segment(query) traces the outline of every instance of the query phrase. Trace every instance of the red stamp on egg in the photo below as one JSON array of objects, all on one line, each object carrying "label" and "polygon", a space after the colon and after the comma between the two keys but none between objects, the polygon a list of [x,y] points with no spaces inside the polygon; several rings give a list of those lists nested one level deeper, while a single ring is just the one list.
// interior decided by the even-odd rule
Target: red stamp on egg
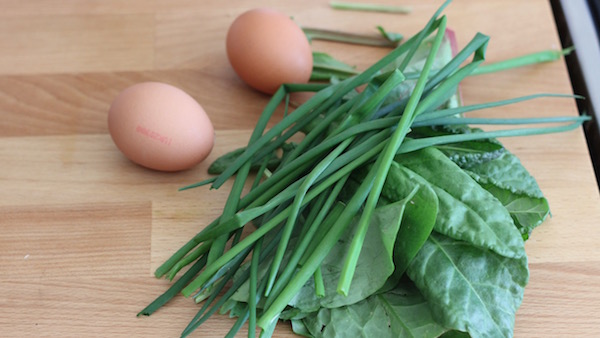
[{"label": "red stamp on egg", "polygon": [[138,124],[135,131],[145,136],[160,142],[161,143],[166,145],[169,146],[171,145],[172,139],[157,132],[149,129]]}]

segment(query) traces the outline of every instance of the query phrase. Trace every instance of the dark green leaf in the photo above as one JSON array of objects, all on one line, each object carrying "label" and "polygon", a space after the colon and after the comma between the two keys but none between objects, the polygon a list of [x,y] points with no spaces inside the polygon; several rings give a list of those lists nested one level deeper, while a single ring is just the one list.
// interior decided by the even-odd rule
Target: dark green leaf
[{"label": "dark green leaf", "polygon": [[493,195],[483,188],[459,167],[451,161],[437,149],[430,147],[422,150],[397,156],[396,160],[400,165],[405,167],[408,178],[422,185],[429,185],[435,192],[439,200],[439,211],[435,226],[435,230],[453,238],[465,241],[479,247],[492,250],[504,256],[517,258],[525,256],[524,245],[521,235],[514,225],[513,221],[509,213]]},{"label": "dark green leaf", "polygon": [[402,196],[408,195],[412,189],[418,188],[416,193],[406,206],[401,226],[396,241],[394,255],[395,270],[394,275],[396,280],[400,278],[425,241],[429,236],[435,224],[438,211],[439,202],[434,190],[428,185],[420,185],[415,181],[410,179],[410,174],[405,169],[394,162],[391,167],[381,194],[388,200],[395,201]]},{"label": "dark green leaf", "polygon": [[351,305],[331,309],[323,308],[316,312],[308,314],[302,319],[292,320],[294,332],[305,335],[325,338],[342,337],[413,338],[430,338],[437,337],[448,330],[434,322],[429,306],[418,290],[409,281],[388,292],[371,296],[360,302]]},{"label": "dark green leaf", "polygon": [[441,335],[439,338],[469,338],[471,337],[468,333],[460,331],[455,330],[451,330]]},{"label": "dark green leaf", "polygon": [[234,300],[230,298],[230,299],[225,302],[219,309],[219,314],[224,314],[229,313],[229,317],[231,318],[235,317],[244,316],[247,314],[248,310],[248,304],[243,302],[239,302]]},{"label": "dark green leaf", "polygon": [[536,181],[523,166],[518,158],[507,151],[496,159],[487,162],[475,164],[466,168],[467,172],[481,184],[492,184],[500,188],[505,189],[518,194],[524,194],[531,197],[540,198],[544,197]]},{"label": "dark green leaf", "polygon": [[358,73],[355,67],[349,65],[332,57],[332,56],[326,53],[320,52],[313,52],[313,67],[321,69],[333,70],[343,72],[349,74],[354,75]]},{"label": "dark green leaf", "polygon": [[[290,303],[291,306],[298,308],[305,312],[315,311],[321,307],[329,308],[343,306],[361,301],[381,288],[394,270],[393,255],[394,245],[407,199],[381,207],[375,210],[371,219],[371,225],[368,230],[359,258],[357,266],[348,296],[344,296],[337,293],[336,286],[341,273],[343,262],[341,258],[345,257],[354,231],[347,231],[321,264],[321,268],[325,286],[325,296],[320,298],[315,296],[314,283],[312,279],[299,291]],[[359,216],[351,223],[351,229],[355,229]]]},{"label": "dark green leaf", "polygon": [[436,147],[443,152],[450,159],[461,167],[467,167],[486,162],[498,158],[504,153],[505,149],[501,144],[487,140],[481,140],[477,141],[470,141],[441,145]]},{"label": "dark green leaf", "polygon": [[329,54],[321,52],[313,52],[313,68],[310,79],[313,81],[331,80],[331,78],[344,79],[357,74],[357,70],[353,67],[345,63],[334,58]]},{"label": "dark green leaf", "polygon": [[515,223],[523,235],[527,236],[533,229],[542,223],[549,214],[549,206],[547,200],[544,198],[531,197],[527,195],[523,194],[514,193],[509,190],[500,188],[494,185],[486,184],[482,186],[492,193],[504,205],[511,215]]},{"label": "dark green leaf", "polygon": [[515,314],[522,301],[524,288],[528,280],[527,260],[525,256],[519,259],[507,258],[486,250],[474,247],[468,243],[455,240],[434,232],[409,267],[407,274],[415,283],[429,303],[435,319],[445,327],[468,332],[475,337],[510,337],[513,333]]}]

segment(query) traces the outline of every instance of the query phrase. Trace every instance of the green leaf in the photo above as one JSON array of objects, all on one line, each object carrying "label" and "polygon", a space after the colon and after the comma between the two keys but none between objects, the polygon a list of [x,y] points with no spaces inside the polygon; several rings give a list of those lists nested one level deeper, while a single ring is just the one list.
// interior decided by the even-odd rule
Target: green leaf
[{"label": "green leaf", "polygon": [[293,319],[295,320],[291,320],[292,331],[298,335],[305,337],[310,337],[310,338],[314,337],[306,326],[303,320],[297,319]]},{"label": "green leaf", "polygon": [[416,288],[409,281],[388,292],[371,296],[360,302],[351,305],[331,309],[323,308],[316,312],[308,314],[303,318],[292,320],[292,327],[295,333],[318,338],[339,337],[362,337],[393,338],[416,337],[420,338],[437,337],[448,330],[436,323],[433,318],[427,302]]},{"label": "green leaf", "polygon": [[345,63],[334,58],[329,54],[321,52],[313,52],[313,68],[310,79],[314,81],[331,80],[332,78],[343,79],[356,75],[358,72],[355,68]]},{"label": "green leaf", "polygon": [[527,258],[514,259],[501,256],[490,251],[472,246],[468,243],[455,240],[434,232],[409,267],[407,274],[415,283],[429,303],[435,319],[446,327],[470,333],[473,337],[510,337],[513,333],[515,314],[522,301],[524,288],[528,280]]},{"label": "green leaf", "polygon": [[494,185],[487,184],[482,186],[492,193],[505,207],[511,215],[516,225],[524,236],[528,237],[532,230],[543,222],[549,214],[549,206],[547,200],[544,198],[531,197],[525,194],[514,193],[509,190],[500,188]]},{"label": "green leaf", "polygon": [[432,231],[436,221],[439,203],[436,193],[429,185],[420,185],[416,182],[410,179],[409,174],[406,169],[393,162],[382,191],[382,196],[387,200],[395,201],[402,196],[405,196],[417,187],[418,191],[406,206],[401,226],[396,241],[394,253],[394,261],[395,265],[394,278],[397,281],[404,273],[409,264],[416,255]]},{"label": "green leaf", "polygon": [[326,53],[320,52],[313,52],[313,67],[321,69],[334,70],[342,72],[349,74],[354,75],[358,73],[355,67],[349,65],[332,57],[332,56]]},{"label": "green leaf", "polygon": [[536,198],[543,198],[543,195],[536,181],[523,166],[518,158],[507,151],[496,159],[487,162],[474,164],[465,168],[470,175],[478,182],[482,184],[491,184],[503,189],[506,189],[514,193],[521,194]]},{"label": "green leaf", "polygon": [[440,150],[451,160],[461,167],[471,166],[477,164],[483,163],[497,158],[503,154],[505,150],[499,143],[486,140],[479,140],[475,141],[469,141],[435,146]]},{"label": "green leaf", "polygon": [[429,185],[435,192],[439,200],[439,211],[435,226],[436,231],[456,239],[465,241],[481,248],[492,250],[503,256],[517,258],[525,256],[524,243],[519,232],[516,228],[509,213],[493,195],[483,188],[459,167],[433,146],[419,151],[398,155],[395,160],[402,166],[406,168],[406,173],[410,179],[423,185]]},{"label": "green leaf", "polygon": [[379,303],[377,297],[371,297],[354,305],[338,307],[330,309],[323,308],[301,320],[312,337],[318,338],[333,337],[391,337],[388,326],[385,310]]},{"label": "green leaf", "polygon": [[495,196],[505,207],[509,212],[524,238],[527,238],[533,229],[542,223],[550,213],[548,202],[544,197],[535,179],[523,166],[518,158],[507,151],[499,157],[488,162],[472,163],[467,166],[466,172],[470,174],[479,184]]},{"label": "green leaf", "polygon": [[[314,283],[312,277],[288,304],[305,312],[312,312],[322,307],[330,308],[353,304],[366,298],[381,288],[394,270],[393,255],[394,245],[407,200],[403,199],[398,202],[377,208],[372,215],[371,222],[359,257],[357,266],[348,296],[344,296],[337,293],[336,286],[341,274],[343,261],[340,257],[345,257],[353,235],[354,231],[347,231],[330,252],[321,265],[322,274],[325,286],[325,297],[315,297]],[[356,216],[350,229],[355,229],[359,216]]]},{"label": "green leaf", "polygon": [[[451,143],[446,143],[434,146],[447,156],[451,160],[462,168],[470,167],[496,159],[502,155],[506,151],[500,142],[494,139],[482,139],[476,140]],[[410,134],[411,138],[416,138],[423,139],[432,137],[463,134],[469,134],[481,132],[483,130],[476,128],[472,128],[467,125],[460,124],[455,125],[429,126],[414,127]],[[454,117],[459,121],[465,118],[461,117]]]},{"label": "green leaf", "polygon": [[440,336],[439,338],[469,338],[471,337],[468,333],[460,331],[454,330],[450,330],[452,331],[449,331]]},{"label": "green leaf", "polygon": [[248,311],[248,304],[243,302],[239,302],[230,298],[219,308],[219,312],[220,314],[224,314],[229,313],[229,317],[232,318],[241,316],[245,315]]}]

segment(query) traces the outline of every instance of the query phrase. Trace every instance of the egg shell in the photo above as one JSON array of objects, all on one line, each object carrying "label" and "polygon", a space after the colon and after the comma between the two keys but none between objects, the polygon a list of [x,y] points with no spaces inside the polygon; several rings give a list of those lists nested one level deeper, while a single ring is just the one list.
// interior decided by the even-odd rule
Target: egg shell
[{"label": "egg shell", "polygon": [[144,82],[128,87],[119,94],[113,102],[108,112],[108,126],[110,134],[115,144],[122,153],[132,161],[142,166],[152,169],[171,172],[189,169],[204,160],[212,150],[214,143],[214,128],[207,114],[197,101],[181,89],[168,84],[156,82]]},{"label": "egg shell", "polygon": [[284,83],[305,83],[309,81],[313,65],[312,51],[307,38],[300,27],[287,16],[273,9],[265,8],[259,8],[244,12],[234,20],[227,33],[226,44],[227,55],[232,68],[243,81],[252,87],[267,94],[272,94]]}]

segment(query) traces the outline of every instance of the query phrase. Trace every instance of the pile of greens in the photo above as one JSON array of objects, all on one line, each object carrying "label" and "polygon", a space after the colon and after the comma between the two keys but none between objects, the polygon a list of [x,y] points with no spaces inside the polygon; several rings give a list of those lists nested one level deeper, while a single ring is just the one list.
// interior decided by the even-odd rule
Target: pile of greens
[{"label": "pile of greens", "polygon": [[[515,317],[529,276],[524,241],[549,213],[548,204],[533,177],[496,138],[567,131],[579,127],[586,117],[507,119],[466,118],[467,112],[550,96],[574,98],[567,95],[541,94],[470,106],[458,105],[457,86],[466,77],[480,71],[489,37],[478,33],[463,49],[452,55],[446,33],[446,17],[441,14],[444,4],[419,33],[401,44],[367,70],[323,84],[284,85],[272,96],[246,146],[221,157],[209,169],[218,176],[183,189],[211,184],[214,189],[236,176],[222,214],[194,237],[156,271],[156,277],[178,278],[171,288],[139,313],[148,316],[180,292],[204,304],[181,335],[186,336],[217,312],[238,318],[228,335],[233,337],[247,321],[249,337],[260,328],[261,336],[270,337],[278,321],[289,321],[297,334],[313,337],[365,337],[512,336]],[[485,132],[470,125],[553,123],[547,127],[508,128]],[[315,96],[288,114],[290,92],[315,91]],[[287,115],[271,129],[266,130],[268,120],[283,102]],[[532,61],[530,57],[501,63],[500,68],[508,68]],[[305,136],[296,144],[289,140],[300,132]],[[244,194],[245,185],[252,188]]]}]

